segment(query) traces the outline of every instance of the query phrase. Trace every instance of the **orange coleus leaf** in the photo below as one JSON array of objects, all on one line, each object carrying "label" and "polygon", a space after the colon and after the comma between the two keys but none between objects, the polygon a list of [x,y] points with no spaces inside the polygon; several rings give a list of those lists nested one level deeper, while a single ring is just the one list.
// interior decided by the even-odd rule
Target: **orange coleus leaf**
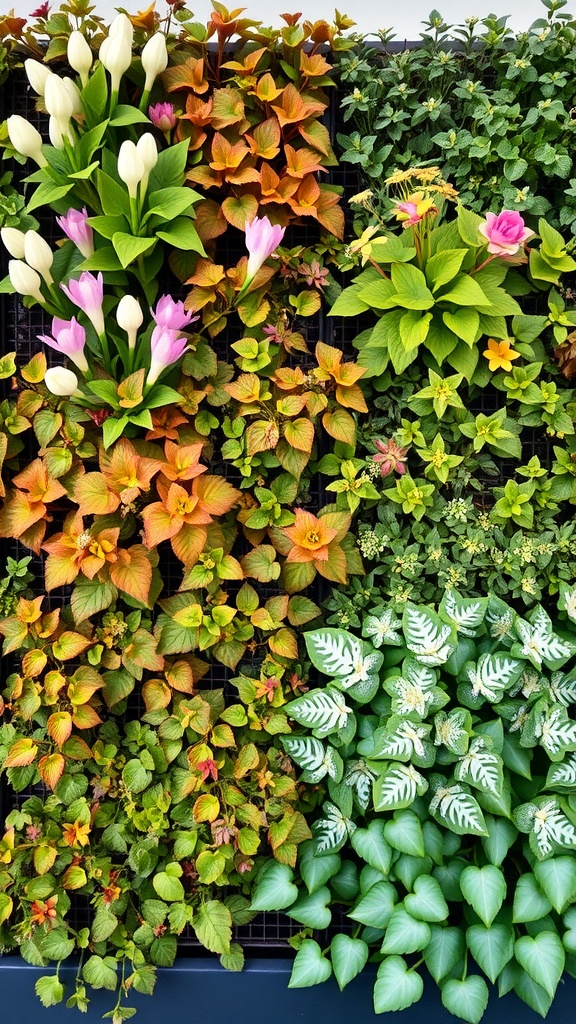
[{"label": "orange coleus leaf", "polygon": [[199,460],[201,456],[203,447],[202,443],[184,446],[176,444],[168,440],[165,445],[165,451],[166,463],[162,465],[162,474],[168,481],[187,480],[192,479],[207,471],[207,467],[200,465]]},{"label": "orange coleus leaf", "polygon": [[173,518],[171,514],[161,502],[157,502],[145,507],[141,513],[144,524],[146,546],[151,550],[164,541],[173,538],[181,528],[182,524],[181,520]]},{"label": "orange coleus leaf", "polygon": [[283,431],[285,439],[292,447],[310,454],[314,440],[314,427],[311,421],[305,418],[300,418],[284,424]]},{"label": "orange coleus leaf", "polygon": [[260,181],[260,173],[255,166],[255,159],[249,156],[243,162],[236,170],[232,169],[224,172],[225,180],[231,184],[236,185],[251,183]]},{"label": "orange coleus leaf", "polygon": [[345,226],[344,213],[339,203],[339,195],[329,189],[329,186],[320,186],[320,194],[316,202],[316,216],[319,223],[329,232],[339,239],[343,239]]},{"label": "orange coleus leaf", "polygon": [[83,704],[76,707],[72,716],[72,721],[75,727],[79,729],[86,729],[93,728],[102,723],[102,720],[94,708],[89,704]]},{"label": "orange coleus leaf", "polygon": [[146,371],[142,368],[124,379],[117,387],[117,391],[119,399],[119,405],[123,408],[131,409],[139,405],[143,399],[143,393]]},{"label": "orange coleus leaf", "polygon": [[110,568],[110,579],[118,589],[146,606],[148,602],[152,578],[152,566],[147,552],[142,545],[134,545],[128,549],[118,549],[118,559]]},{"label": "orange coleus leaf", "polygon": [[291,198],[300,186],[297,180],[286,175],[280,179],[268,164],[264,164],[260,175],[261,193],[261,204],[273,203],[282,204],[289,202]]},{"label": "orange coleus leaf", "polygon": [[164,437],[175,440],[179,437],[179,427],[188,423],[188,418],[183,414],[181,410],[171,406],[163,407],[152,411],[152,421],[153,425],[152,429],[147,431],[144,439],[151,440]]},{"label": "orange coleus leaf", "polygon": [[144,10],[132,15],[127,15],[134,28],[138,29],[142,29],[150,33],[154,31],[158,26],[158,16],[156,12],[155,1],[149,7]]},{"label": "orange coleus leaf", "polygon": [[38,749],[38,747],[31,738],[19,739],[11,746],[7,756],[3,763],[3,768],[19,767],[23,767],[32,763],[35,759]]},{"label": "orange coleus leaf", "polygon": [[163,85],[167,92],[171,92],[183,89],[190,89],[199,94],[205,93],[210,86],[204,75],[204,60],[191,57],[184,62],[171,67],[163,73],[162,78]]},{"label": "orange coleus leaf", "polygon": [[[319,368],[324,371],[326,375],[332,378],[338,383],[349,386],[353,384],[365,373],[365,369],[354,363],[348,363],[342,364],[343,353],[338,349],[322,342],[318,342],[315,348],[315,355]],[[328,379],[325,375],[323,379]]]},{"label": "orange coleus leaf", "polygon": [[0,537],[7,537],[18,539],[32,526],[44,519],[47,511],[46,506],[42,501],[31,501],[30,497],[22,491],[9,491],[3,507],[0,513]]},{"label": "orange coleus leaf", "polygon": [[196,526],[184,524],[178,533],[172,538],[171,542],[172,548],[177,558],[186,566],[194,565],[197,561],[206,544],[207,534],[206,528],[202,526]]},{"label": "orange coleus leaf", "polygon": [[252,404],[258,402],[260,398],[260,380],[256,374],[249,373],[239,375],[236,381],[224,385],[224,390],[233,398],[245,405]]},{"label": "orange coleus leaf", "polygon": [[299,92],[293,84],[289,83],[282,92],[280,102],[271,104],[282,127],[288,124],[294,124],[304,121],[311,116],[323,113],[326,107],[326,103],[320,102],[310,94]]},{"label": "orange coleus leaf", "polygon": [[80,477],[75,485],[74,497],[79,506],[80,514],[106,515],[116,511],[121,502],[119,495],[109,489],[106,477],[101,472],[89,472]]},{"label": "orange coleus leaf", "polygon": [[331,545],[328,559],[324,561],[317,561],[316,566],[319,573],[325,578],[333,582],[344,584],[348,582],[347,566],[345,553],[341,547],[336,543]]},{"label": "orange coleus leaf", "polygon": [[245,135],[245,138],[250,147],[252,155],[267,161],[272,160],[277,156],[280,151],[281,135],[280,126],[276,117],[270,117],[256,126],[251,133]]},{"label": "orange coleus leaf", "polygon": [[16,613],[18,620],[23,623],[30,624],[37,622],[41,618],[42,614],[41,608],[43,601],[43,596],[39,596],[33,599],[20,598],[18,602]]},{"label": "orange coleus leaf", "polygon": [[357,385],[342,387],[344,386],[338,385],[335,393],[336,399],[340,405],[353,409],[359,412],[367,412],[368,408],[361,388]]},{"label": "orange coleus leaf", "polygon": [[250,52],[242,61],[231,60],[222,64],[221,67],[240,72],[244,75],[249,75],[255,70],[262,57],[267,51],[266,46]]},{"label": "orange coleus leaf", "polygon": [[210,166],[206,165],[200,165],[193,168],[186,173],[186,179],[200,185],[206,189],[213,187],[221,187],[224,181],[224,174],[215,170]]},{"label": "orange coleus leaf", "polygon": [[70,631],[64,631],[52,645],[52,651],[53,657],[60,661],[65,661],[76,657],[91,645],[91,641],[81,634]]},{"label": "orange coleus leaf", "polygon": [[59,753],[51,753],[53,754],[43,756],[38,763],[38,771],[43,781],[50,789],[54,790],[64,771],[66,764],[65,757]]},{"label": "orange coleus leaf", "polygon": [[287,143],[284,148],[287,162],[286,173],[292,177],[302,179],[308,174],[313,174],[324,169],[318,162],[317,154],[313,150],[306,147],[295,149]]},{"label": "orange coleus leaf", "polygon": [[196,285],[202,288],[213,288],[225,279],[225,273],[223,265],[218,265],[207,259],[200,258],[197,263],[194,274],[185,283]]},{"label": "orange coleus leaf", "polygon": [[319,519],[330,528],[336,530],[335,539],[336,543],[340,543],[346,535],[350,529],[351,523],[351,514],[344,512],[324,512],[322,509],[319,514]]},{"label": "orange coleus leaf", "polygon": [[195,480],[193,484],[193,491],[198,497],[201,510],[211,516],[222,516],[231,509],[241,496],[241,492],[235,488],[222,477],[215,475],[206,475]]},{"label": "orange coleus leaf", "polygon": [[212,106],[211,123],[216,130],[220,131],[234,125],[241,135],[249,126],[249,122],[245,117],[245,109],[243,96],[241,90],[227,87],[220,89],[215,89],[212,95]]},{"label": "orange coleus leaf", "polygon": [[269,639],[268,643],[271,651],[281,657],[297,660],[298,656],[298,645],[295,633],[290,629],[283,627]]},{"label": "orange coleus leaf", "polygon": [[19,538],[20,542],[37,554],[40,554],[42,544],[46,530],[46,522],[43,518],[22,532]]},{"label": "orange coleus leaf", "polygon": [[283,88],[278,88],[272,75],[268,72],[260,77],[254,89],[254,93],[259,100],[264,103],[270,103],[282,94]]},{"label": "orange coleus leaf", "polygon": [[181,525],[185,523],[190,525],[205,524],[211,521],[211,516],[201,509],[197,493],[194,489],[190,492],[184,487],[176,483],[172,483],[167,492],[159,485],[159,492],[163,498],[167,510]]},{"label": "orange coleus leaf", "polygon": [[27,652],[22,660],[22,667],[24,675],[30,678],[34,678],[40,674],[44,669],[47,663],[47,656],[43,650],[35,649]]},{"label": "orange coleus leaf", "polygon": [[191,665],[186,661],[182,660],[178,660],[166,669],[165,676],[168,683],[171,687],[179,692],[189,693],[193,693],[194,689],[194,674]]},{"label": "orange coleus leaf", "polygon": [[194,225],[202,241],[208,241],[217,237],[224,233],[227,228],[227,222],[222,212],[220,204],[210,199],[205,199],[195,207],[195,218]]},{"label": "orange coleus leaf", "polygon": [[283,528],[282,532],[293,544],[286,556],[288,562],[314,562],[325,561],[329,558],[328,545],[337,537],[337,530],[328,523],[306,510],[300,508],[295,510],[295,523],[291,526]]},{"label": "orange coleus leaf", "polygon": [[93,755],[92,749],[88,745],[80,736],[73,734],[66,742],[63,748],[63,752],[67,758],[74,760],[85,760],[91,758]]},{"label": "orange coleus leaf", "polygon": [[291,417],[296,416],[300,413],[306,404],[307,400],[307,395],[288,395],[276,401],[276,405],[277,411],[282,415]]},{"label": "orange coleus leaf", "polygon": [[165,708],[169,705],[172,698],[172,691],[165,681],[159,679],[152,679],[143,684],[142,693],[147,713]]},{"label": "orange coleus leaf", "polygon": [[315,178],[312,174],[308,174],[302,180],[296,192],[291,200],[291,205],[294,212],[303,215],[316,216],[316,203],[320,195],[320,188]]},{"label": "orange coleus leaf", "polygon": [[246,435],[246,449],[249,456],[255,455],[259,452],[274,449],[279,439],[280,434],[277,424],[272,421],[266,420],[256,420],[247,428]]},{"label": "orange coleus leaf", "polygon": [[353,444],[355,439],[356,427],[355,422],[352,416],[342,408],[339,407],[327,410],[322,417],[322,423],[327,433],[336,440],[341,441],[347,444]]},{"label": "orange coleus leaf", "polygon": [[222,204],[222,211],[228,223],[244,232],[247,223],[251,223],[256,216],[258,211],[258,203],[255,197],[249,194],[246,194],[239,197],[231,196],[226,198]]},{"label": "orange coleus leaf", "polygon": [[317,151],[325,158],[324,162],[325,166],[333,166],[338,163],[330,142],[330,135],[327,129],[321,122],[314,118],[307,120],[297,127],[300,135],[311,148]]},{"label": "orange coleus leaf", "polygon": [[88,702],[96,691],[102,687],[104,683],[102,678],[95,669],[89,666],[83,666],[74,673],[69,682],[67,688],[67,695],[69,700],[75,707]]},{"label": "orange coleus leaf", "polygon": [[119,494],[122,504],[128,504],[133,501],[143,492],[147,492],[152,478],[163,467],[159,460],[141,457],[130,440],[121,437],[110,450],[101,454],[100,464],[109,488]]},{"label": "orange coleus leaf", "polygon": [[13,484],[20,490],[27,491],[32,502],[41,502],[48,503],[56,500],[66,494],[66,488],[57,480],[51,478],[42,459],[35,459],[21,472],[13,478]]},{"label": "orange coleus leaf", "polygon": [[41,638],[47,638],[53,635],[59,626],[60,612],[60,608],[56,608],[49,612],[43,614],[39,624],[36,628],[38,636]]},{"label": "orange coleus leaf", "polygon": [[224,171],[238,168],[244,159],[250,152],[248,147],[245,142],[241,139],[233,145],[221,133],[216,133],[212,142],[210,167],[216,171]]},{"label": "orange coleus leaf", "polygon": [[333,68],[326,60],[322,54],[308,54],[302,49],[300,52],[300,70],[302,74],[307,77],[319,77],[329,75]]},{"label": "orange coleus leaf", "polygon": [[277,369],[272,378],[272,379],[277,386],[283,390],[292,390],[295,388],[303,386],[306,382],[306,377],[300,367],[291,368],[287,367]]},{"label": "orange coleus leaf", "polygon": [[306,396],[306,406],[309,414],[312,418],[316,416],[325,409],[328,403],[328,396],[322,393],[310,392]]},{"label": "orange coleus leaf", "polygon": [[50,736],[61,748],[71,734],[72,728],[72,718],[69,712],[63,711],[59,711],[50,715],[47,722],[47,731]]}]

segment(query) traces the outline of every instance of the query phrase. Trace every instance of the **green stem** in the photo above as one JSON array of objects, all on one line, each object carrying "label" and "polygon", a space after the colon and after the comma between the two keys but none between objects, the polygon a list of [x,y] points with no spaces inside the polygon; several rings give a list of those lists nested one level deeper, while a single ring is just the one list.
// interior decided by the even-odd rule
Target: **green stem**
[{"label": "green stem", "polygon": [[107,338],[105,332],[101,332],[103,333],[98,335],[101,346],[105,364],[107,370],[110,371],[111,365],[110,352]]},{"label": "green stem", "polygon": [[139,223],[138,202],[137,197],[131,195],[129,196],[130,210],[130,221],[132,233],[134,235],[138,235]]}]

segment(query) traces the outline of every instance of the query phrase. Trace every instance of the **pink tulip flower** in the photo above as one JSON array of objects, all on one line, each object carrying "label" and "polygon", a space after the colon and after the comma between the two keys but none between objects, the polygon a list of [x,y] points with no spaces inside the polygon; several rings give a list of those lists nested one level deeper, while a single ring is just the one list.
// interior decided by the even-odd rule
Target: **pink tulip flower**
[{"label": "pink tulip flower", "polygon": [[48,335],[38,336],[40,341],[69,358],[81,372],[85,373],[90,369],[84,353],[86,338],[85,330],[74,317],[69,321],[53,317],[52,326],[52,336]]},{"label": "pink tulip flower", "polygon": [[162,102],[148,107],[148,115],[152,123],[164,133],[171,131],[176,126],[176,117],[173,105],[168,102]]},{"label": "pink tulip flower", "polygon": [[104,319],[102,306],[103,302],[103,275],[99,272],[96,278],[90,272],[83,272],[78,280],[70,278],[68,285],[61,284],[60,286],[69,299],[84,312],[93,325],[100,338],[104,333]]},{"label": "pink tulip flower", "polygon": [[265,215],[261,218],[256,217],[245,227],[246,245],[249,255],[245,279],[242,290],[246,289],[265,261],[275,250],[281,242],[286,229],[278,225],[272,225]]},{"label": "pink tulip flower", "polygon": [[526,227],[523,219],[518,211],[503,210],[499,215],[490,212],[486,214],[486,220],[478,225],[478,230],[488,241],[488,253],[504,257],[515,255],[523,244],[533,236],[534,232]]},{"label": "pink tulip flower", "polygon": [[94,251],[92,228],[87,223],[88,214],[85,206],[81,211],[71,208],[65,216],[56,218],[58,224],[67,237],[75,244],[85,259],[91,256]]},{"label": "pink tulip flower", "polygon": [[390,441],[375,440],[374,443],[378,450],[378,454],[372,456],[373,461],[380,466],[380,472],[383,477],[388,476],[391,472],[396,471],[399,475],[403,475],[406,470],[405,464],[408,450],[397,445],[392,438]]},{"label": "pink tulip flower", "polygon": [[151,336],[151,360],[149,372],[146,381],[147,386],[153,385],[165,369],[179,360],[186,350],[188,343],[188,339],[178,335],[177,330],[172,330],[164,326],[157,325]]},{"label": "pink tulip flower", "polygon": [[158,326],[165,328],[171,331],[179,331],[191,323],[195,322],[200,317],[193,317],[192,314],[186,311],[183,302],[174,300],[168,295],[164,295],[158,300],[155,310],[150,311],[153,318]]}]

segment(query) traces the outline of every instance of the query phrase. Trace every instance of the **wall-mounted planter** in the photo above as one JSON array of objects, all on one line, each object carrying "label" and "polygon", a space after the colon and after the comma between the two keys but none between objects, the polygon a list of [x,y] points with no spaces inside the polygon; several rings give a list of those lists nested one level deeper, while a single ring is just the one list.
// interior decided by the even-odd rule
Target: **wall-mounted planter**
[{"label": "wall-mounted planter", "polygon": [[[377,1016],[373,1013],[372,992],[375,971],[370,969],[340,992],[333,978],[321,986],[290,991],[287,986],[292,964],[288,959],[248,959],[244,970],[238,974],[225,971],[216,960],[205,958],[179,960],[173,969],[160,969],[154,995],[150,997],[133,994],[129,1004],[137,1007],[136,1024],[186,1024],[190,1019],[203,1024],[271,1024],[377,1024],[423,1024],[455,1024],[456,1020],[442,1006],[438,991],[432,983],[426,988],[423,1000],[403,1012]],[[0,961],[0,987],[3,1007],[16,1013],[21,1023],[72,1024],[77,1020],[90,1024],[97,1024],[114,1003],[113,992],[91,991],[89,1012],[79,1018],[76,1011],[60,1006],[43,1009],[35,996],[34,985],[37,978],[50,972],[29,965],[17,956],[9,956]],[[536,1024],[541,1018],[512,994],[500,999],[493,993],[482,1024]],[[567,976],[560,985],[548,1019],[555,1024],[562,1024],[572,1019],[576,995],[576,981]],[[74,987],[75,968],[72,964],[61,968],[60,976],[70,995]]]}]

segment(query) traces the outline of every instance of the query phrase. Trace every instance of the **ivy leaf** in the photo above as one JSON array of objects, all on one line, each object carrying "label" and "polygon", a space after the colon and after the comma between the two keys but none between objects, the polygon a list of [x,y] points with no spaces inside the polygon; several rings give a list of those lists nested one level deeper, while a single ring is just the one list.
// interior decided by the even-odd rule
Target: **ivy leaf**
[{"label": "ivy leaf", "polygon": [[323,956],[321,948],[315,940],[305,939],[302,943],[294,961],[288,988],[301,988],[319,984],[327,980],[332,975],[332,967],[328,959]]},{"label": "ivy leaf", "polygon": [[514,954],[518,962],[535,982],[543,987],[549,996],[553,997],[564,969],[565,959],[565,953],[561,940],[555,932],[543,931],[533,937],[524,935],[515,941]]},{"label": "ivy leaf", "polygon": [[362,939],[349,936],[345,934],[337,934],[332,940],[330,950],[332,966],[339,987],[341,992],[348,983],[362,971],[368,959],[369,953],[369,947]]},{"label": "ivy leaf", "polygon": [[485,925],[489,927],[500,909],[506,895],[506,883],[502,871],[494,865],[485,865],[482,869],[472,865],[465,868],[460,877],[460,886],[464,897],[481,919]]},{"label": "ivy leaf", "polygon": [[373,885],[347,915],[352,919],[373,928],[382,929],[386,928],[393,914],[397,894],[392,884],[387,881],[378,881]]},{"label": "ivy leaf", "polygon": [[292,905],[299,895],[297,887],[293,883],[293,870],[287,865],[274,862],[268,865],[266,869],[261,874],[256,886],[250,909],[254,911],[264,911],[281,910]]},{"label": "ivy leaf", "polygon": [[405,960],[400,956],[389,956],[379,965],[374,991],[374,1007],[375,1013],[379,1013],[404,1010],[420,999],[424,988],[421,976],[414,969],[409,969]]},{"label": "ivy leaf", "polygon": [[477,963],[490,980],[494,984],[506,964],[510,961],[514,954],[514,935],[512,929],[502,924],[494,924],[489,927],[477,924],[468,928],[466,934],[466,940],[471,952]]},{"label": "ivy leaf", "polygon": [[442,1002],[446,1009],[455,1016],[459,1017],[472,1024],[478,1024],[482,1017],[487,1007],[489,996],[488,988],[485,982],[481,977],[474,975],[468,977],[464,980],[451,979],[443,986],[441,994]]},{"label": "ivy leaf", "polygon": [[430,942],[431,936],[430,926],[425,922],[414,918],[408,912],[402,904],[395,907],[387,927],[381,951],[386,954],[406,954],[418,951],[424,950]]},{"label": "ivy leaf", "polygon": [[437,984],[446,977],[463,956],[465,951],[465,943],[464,934],[461,929],[454,926],[442,927],[432,924],[430,941],[423,954],[427,968]]},{"label": "ivy leaf", "polygon": [[449,915],[448,907],[438,881],[430,875],[421,875],[415,880],[413,892],[407,894],[403,901],[406,909],[413,918],[430,923],[437,923],[447,920]]}]

